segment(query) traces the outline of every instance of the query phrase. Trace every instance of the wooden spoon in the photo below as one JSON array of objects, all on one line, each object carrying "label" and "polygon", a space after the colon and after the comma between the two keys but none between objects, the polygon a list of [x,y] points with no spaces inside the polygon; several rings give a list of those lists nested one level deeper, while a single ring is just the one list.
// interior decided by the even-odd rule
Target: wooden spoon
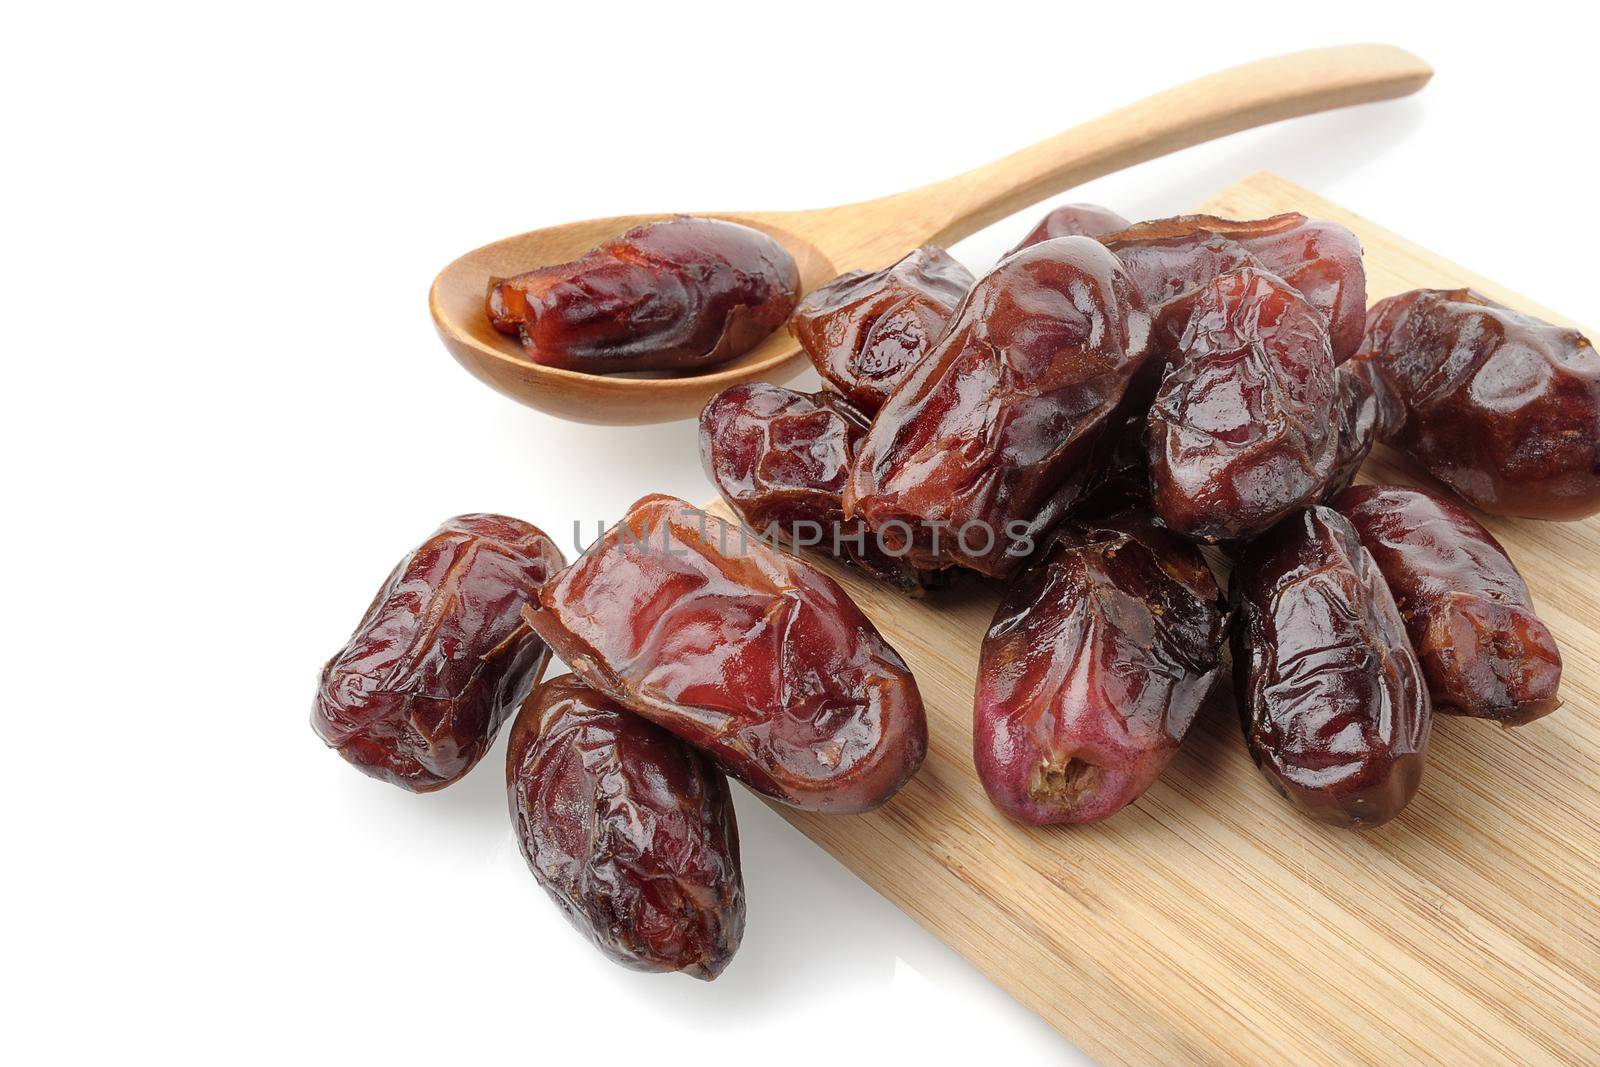
[{"label": "wooden spoon", "polygon": [[[1294,53],[1234,67],[1152,96],[965,174],[896,195],[843,206],[799,212],[701,213],[762,229],[786,246],[799,264],[803,290],[809,290],[850,269],[879,269],[925,242],[949,244],[1050,195],[1117,170],[1235,132],[1297,116],[1411,94],[1428,82],[1433,70],[1413,54],[1387,45],[1349,45]],[[567,419],[601,424],[637,424],[693,417],[715,393],[742,381],[787,381],[807,365],[794,341],[782,328],[745,355],[698,373],[593,375],[541,366],[527,359],[518,343],[492,329],[483,306],[489,280],[576,258],[596,244],[641,223],[669,215],[634,215],[592,220],[543,229],[489,244],[454,261],[437,276],[430,291],[430,310],[441,338],[457,360],[483,381],[516,400]]]}]

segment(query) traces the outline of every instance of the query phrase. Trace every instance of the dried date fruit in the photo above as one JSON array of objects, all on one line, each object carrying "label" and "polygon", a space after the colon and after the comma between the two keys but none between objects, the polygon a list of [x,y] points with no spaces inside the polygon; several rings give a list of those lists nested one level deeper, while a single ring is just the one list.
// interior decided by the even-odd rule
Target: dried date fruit
[{"label": "dried date fruit", "polygon": [[930,245],[916,249],[888,268],[874,272],[852,271],[809,293],[796,309],[788,326],[824,380],[870,418],[938,338],[958,304],[975,282],[970,272],[940,247]]},{"label": "dried date fruit", "polygon": [[795,261],[779,242],[755,229],[713,219],[682,216],[638,226],[567,263],[543,267],[512,278],[492,280],[486,307],[491,323],[498,331],[519,337],[530,359],[542,365],[591,373],[702,368],[726,361],[751,349],[783,323],[797,303],[800,279]]},{"label": "dried date fruit", "polygon": [[608,957],[633,969],[662,972],[680,971],[708,981],[720,974],[737,950],[745,924],[745,902],[735,813],[725,778],[691,747],[569,675],[543,684],[522,708],[510,731],[507,762],[507,796],[519,846],[535,877],[568,918]]},{"label": "dried date fruit", "polygon": [[1377,826],[1396,816],[1412,798],[1420,780],[1431,724],[1431,705],[1420,666],[1389,588],[1349,522],[1335,511],[1318,505],[1287,519],[1246,548],[1232,575],[1234,601],[1233,658],[1236,691],[1246,740],[1254,761],[1279,791],[1312,819],[1357,829]]},{"label": "dried date fruit", "polygon": [[1010,256],[978,281],[942,337],[880,411],[858,452],[845,495],[846,517],[861,518],[913,566],[929,569],[959,565],[999,578],[1015,572],[1039,540],[1090,487],[1114,435],[1149,400],[1159,368],[1150,357],[1148,313],[1118,259],[1090,238],[1068,237],[1033,246]]},{"label": "dried date fruit", "polygon": [[1378,427],[1383,416],[1381,407],[1368,378],[1356,370],[1354,364],[1347,362],[1335,368],[1335,381],[1337,424],[1337,451],[1332,473],[1323,494],[1325,499],[1348,487],[1359,472],[1377,439]]},{"label": "dried date fruit", "polygon": [[1188,215],[1142,223],[1102,238],[1106,245],[1123,258],[1157,320],[1158,343],[1175,342],[1187,319],[1185,302],[1219,273],[1254,266],[1279,276],[1328,319],[1332,352],[1335,363],[1348,359],[1359,347],[1365,320],[1366,285],[1361,245],[1353,233],[1338,223],[1287,213],[1260,220],[1238,221],[1203,215]]},{"label": "dried date fruit", "polygon": [[1362,349],[1355,360],[1390,413],[1382,421],[1383,439],[1401,449],[1429,473],[1474,506],[1491,513],[1572,520],[1600,512],[1600,360],[1590,342],[1576,330],[1552,325],[1499,304],[1472,290],[1415,290],[1373,305]]},{"label": "dried date fruit", "polygon": [[348,642],[322,669],[311,719],[313,728],[326,743],[363,772],[419,793],[438,789],[462,777],[490,747],[500,727],[536,683],[547,660],[547,646],[520,620],[520,610],[547,578],[565,566],[560,550],[543,532],[521,520],[493,514],[467,514],[450,519],[395,566]]},{"label": "dried date fruit", "polygon": [[927,731],[920,695],[909,669],[837,583],[810,566],[675,498],[654,494],[640,500],[574,564],[548,582],[524,617],[565,663],[585,681],[706,753],[722,770],[766,796],[806,810],[855,813],[886,802],[918,769],[926,752]]},{"label": "dried date fruit", "polygon": [[1217,584],[1197,549],[1129,512],[1097,522],[1067,524],[1045,555],[1010,583],[982,646],[974,716],[974,755],[980,779],[993,803],[1010,818],[1033,824],[1092,822],[1109,817],[1143,793],[1167,765],[1219,678],[1224,626]]},{"label": "dried date fruit", "polygon": [[1558,708],[1561,659],[1554,637],[1534,612],[1529,590],[1510,558],[1491,534],[1461,506],[1426,491],[1394,486],[1357,486],[1342,492],[1331,504],[1349,520],[1388,583],[1420,661],[1435,711],[1492,719],[1512,727],[1538,718]]},{"label": "dried date fruit", "polygon": [[1221,274],[1197,293],[1185,332],[1171,356],[1171,364],[1149,413],[1146,434],[1155,509],[1167,527],[1186,536],[1211,543],[1241,542],[1261,533],[1289,513],[1320,497],[1333,471],[1338,449],[1338,427],[1329,417],[1335,403],[1334,371],[1325,318],[1298,292],[1274,276],[1253,268]]},{"label": "dried date fruit", "polygon": [[731,508],[754,530],[801,547],[814,547],[852,563],[863,570],[914,595],[941,583],[939,572],[917,571],[884,552],[863,522],[843,519],[842,496],[851,461],[868,424],[867,418],[836,393],[803,394],[762,382],[731,387],[709,400],[700,417],[700,451],[705,470]]},{"label": "dried date fruit", "polygon": [[1084,203],[1060,205],[1048,212],[1028,234],[1005,255],[1011,254],[1044,241],[1067,236],[1082,236],[1095,238],[1125,229],[1132,224],[1120,214],[1099,205]]}]

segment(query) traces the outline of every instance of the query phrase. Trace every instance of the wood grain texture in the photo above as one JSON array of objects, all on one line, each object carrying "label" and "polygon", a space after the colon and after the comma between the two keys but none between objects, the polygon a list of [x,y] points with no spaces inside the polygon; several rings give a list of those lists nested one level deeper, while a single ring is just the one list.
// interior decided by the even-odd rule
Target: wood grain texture
[{"label": "wood grain texture", "polygon": [[[1165,775],[1135,805],[1096,827],[1027,828],[1007,822],[989,805],[972,768],[970,734],[977,653],[998,598],[970,585],[920,603],[830,566],[916,672],[930,718],[931,749],[924,769],[885,810],[861,817],[828,817],[783,810],[781,814],[1099,1061],[1118,1064],[1595,1063],[1600,1055],[1600,718],[1600,607],[1593,592],[1600,569],[1600,519],[1572,524],[1486,519],[1516,561],[1564,652],[1564,709],[1514,732],[1482,721],[1439,716],[1419,796],[1395,823],[1365,834],[1324,827],[1298,816],[1251,765],[1230,700],[1202,717]],[[1297,210],[1347,223],[1365,242],[1372,299],[1410,288],[1473,285],[1497,299],[1559,322],[1569,321],[1275,177],[1261,173],[1225,191],[1201,209],[1240,218]],[[1389,454],[1370,460],[1362,481],[1414,482]]]},{"label": "wood grain texture", "polygon": [[[1105,174],[1234,132],[1316,112],[1406,95],[1420,89],[1433,74],[1426,63],[1402,49],[1380,44],[1354,44],[1308,50],[1256,61],[1207,75],[1122,108],[972,171],[898,194],[847,205],[803,211],[702,214],[758,228],[785,246],[797,261],[806,292],[848,270],[882,268],[926,242],[951,243],[1046,196]],[[784,381],[806,368],[798,346],[786,331],[777,331],[749,352],[704,372],[590,374],[544,366],[531,361],[517,342],[491,328],[483,305],[490,280],[566,261],[640,223],[669,217],[657,214],[590,220],[526,233],[486,245],[455,260],[440,272],[429,291],[429,309],[440,337],[453,356],[480,380],[518,401],[576,422],[635,424],[694,417],[711,396],[742,381]]]}]

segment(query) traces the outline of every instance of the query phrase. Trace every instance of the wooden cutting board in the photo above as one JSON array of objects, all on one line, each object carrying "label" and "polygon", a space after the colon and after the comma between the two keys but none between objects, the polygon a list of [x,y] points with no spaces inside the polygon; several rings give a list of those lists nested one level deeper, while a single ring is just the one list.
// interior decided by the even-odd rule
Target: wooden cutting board
[{"label": "wooden cutting board", "polygon": [[[1600,1063],[1600,1056],[1600,519],[1571,524],[1486,519],[1524,574],[1564,653],[1564,709],[1521,730],[1439,716],[1420,793],[1399,820],[1367,834],[1327,828],[1296,815],[1252,766],[1230,704],[1199,722],[1164,775],[1140,800],[1103,825],[1028,829],[1005,821],[989,804],[974,772],[969,740],[978,649],[997,602],[993,591],[963,587],[921,603],[829,566],[915,670],[929,716],[931,747],[924,769],[884,810],[861,817],[828,817],[782,810],[790,821],[1101,1063]],[[1412,288],[1470,286],[1557,323],[1569,321],[1274,176],[1258,173],[1198,208],[1241,219],[1294,210],[1350,225],[1365,244],[1371,300]],[[1390,454],[1369,460],[1362,481],[1411,482]]]}]

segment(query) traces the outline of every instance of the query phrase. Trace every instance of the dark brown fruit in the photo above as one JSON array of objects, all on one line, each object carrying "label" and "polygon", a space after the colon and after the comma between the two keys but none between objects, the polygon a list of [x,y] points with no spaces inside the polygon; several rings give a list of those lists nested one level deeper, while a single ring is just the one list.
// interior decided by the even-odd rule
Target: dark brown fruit
[{"label": "dark brown fruit", "polygon": [[1011,254],[1044,241],[1067,236],[1082,236],[1095,238],[1127,228],[1131,223],[1121,215],[1105,207],[1086,203],[1074,203],[1056,207],[1046,214],[1026,236],[1005,255]]},{"label": "dark brown fruit", "polygon": [[745,904],[735,815],[725,778],[692,748],[569,675],[542,685],[522,709],[511,729],[507,759],[508,800],[519,846],[534,875],[572,923],[608,957],[628,967],[648,971],[681,971],[708,981],[723,971],[738,947],[745,924]]},{"label": "dark brown fruit", "polygon": [[1246,740],[1252,757],[1274,786],[1308,816],[1329,823],[1363,830],[1394,818],[1412,798],[1420,781],[1431,724],[1431,706],[1419,664],[1388,586],[1348,520],[1320,505],[1291,516],[1245,550],[1232,575],[1236,611],[1233,638],[1235,687]]},{"label": "dark brown fruit", "polygon": [[1188,323],[1148,416],[1146,435],[1155,509],[1167,527],[1190,538],[1213,543],[1236,543],[1256,536],[1293,511],[1320,498],[1334,468],[1338,447],[1338,426],[1331,417],[1335,402],[1334,370],[1325,319],[1296,291],[1274,276],[1249,268],[1220,275],[1196,294]]},{"label": "dark brown fruit", "polygon": [[912,565],[926,570],[960,565],[999,578],[1015,573],[1045,534],[1091,486],[1117,431],[1150,399],[1156,367],[1150,357],[1149,316],[1118,259],[1089,238],[1067,237],[1033,246],[1010,256],[975,285],[940,340],[881,409],[857,455],[845,497],[845,515],[861,518]]},{"label": "dark brown fruit", "polygon": [[464,776],[491,745],[499,729],[533,687],[547,660],[546,646],[520,619],[521,608],[565,562],[557,546],[538,529],[520,520],[499,515],[469,514],[450,519],[393,569],[348,643],[322,668],[311,724],[324,741],[365,773],[420,793],[440,788]]},{"label": "dark brown fruit", "polygon": [[885,803],[921,766],[928,740],[921,698],[908,668],[838,584],[802,561],[765,545],[737,527],[664,495],[643,498],[574,564],[547,583],[526,619],[580,678],[704,752],[723,770],[765,796],[808,810],[856,813]]},{"label": "dark brown fruit", "polygon": [[873,533],[860,521],[843,518],[842,495],[851,462],[868,425],[867,418],[831,391],[807,395],[761,382],[731,387],[710,400],[700,415],[700,451],[705,471],[729,505],[747,525],[767,539],[826,552],[915,595],[942,583],[938,572],[917,571],[881,550]]},{"label": "dark brown fruit", "polygon": [[1143,793],[1175,754],[1194,718],[1219,681],[1224,625],[1217,585],[1198,550],[1130,511],[1095,523],[1069,523],[1050,550],[1009,585],[982,646],[975,704],[973,744],[978,775],[994,805],[1013,819],[1033,824],[1092,822],[1109,817]]},{"label": "dark brown fruit", "polygon": [[918,248],[887,268],[872,273],[852,271],[809,293],[795,310],[788,326],[825,381],[870,418],[877,411],[942,332],[953,312],[975,281],[970,272],[943,249],[932,245]]},{"label": "dark brown fruit", "polygon": [[752,348],[786,321],[799,295],[799,272],[793,258],[777,241],[756,229],[717,220],[684,216],[639,226],[571,261],[492,281],[486,305],[491,324],[500,332],[519,337],[530,359],[542,365],[592,373],[703,368],[732,359]]},{"label": "dark brown fruit", "polygon": [[1382,301],[1371,308],[1363,346],[1354,363],[1372,384],[1386,415],[1379,421],[1382,438],[1409,454],[1413,460],[1471,504],[1490,513],[1570,520],[1600,512],[1600,360],[1589,341],[1576,330],[1556,326],[1502,306],[1473,290],[1416,290]]},{"label": "dark brown fruit", "polygon": [[1356,486],[1338,495],[1331,505],[1349,519],[1386,580],[1418,654],[1436,711],[1492,719],[1509,726],[1530,722],[1558,708],[1562,662],[1553,635],[1534,612],[1529,589],[1501,545],[1465,508],[1426,491],[1394,486]]}]

